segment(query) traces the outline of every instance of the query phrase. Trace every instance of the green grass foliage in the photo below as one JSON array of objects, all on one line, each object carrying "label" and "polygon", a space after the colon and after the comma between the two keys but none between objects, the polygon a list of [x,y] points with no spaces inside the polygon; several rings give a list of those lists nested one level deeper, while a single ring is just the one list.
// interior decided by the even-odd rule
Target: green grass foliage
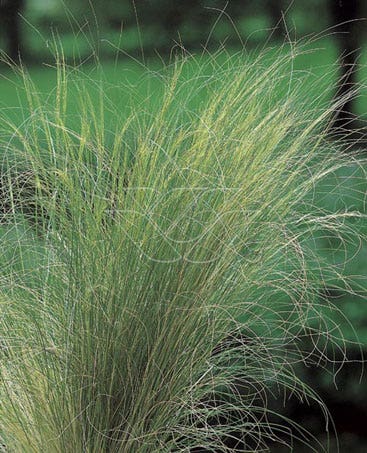
[{"label": "green grass foliage", "polygon": [[1,348],[0,435],[9,452],[90,453],[265,451],[272,442],[305,442],[314,452],[324,449],[310,432],[272,412],[270,401],[294,395],[302,400],[315,400],[328,415],[316,392],[301,381],[297,373],[298,363],[318,363],[336,348],[346,349],[337,317],[338,309],[319,295],[327,285],[353,291],[343,273],[344,259],[327,263],[319,258],[315,245],[332,237],[339,252],[347,242],[357,245],[360,238],[350,219],[359,220],[364,216],[359,210],[339,209],[329,213],[314,204],[313,195],[328,177],[346,165],[358,169],[358,178],[365,178],[363,162],[350,152],[347,159],[325,135],[336,105],[322,111],[299,100],[296,88],[302,79],[289,71],[291,56],[269,57],[264,53],[249,65],[245,55],[181,59],[161,72],[150,73],[155,85],[138,103],[131,88],[128,94],[89,77],[59,60],[55,68],[57,86],[47,99],[41,96],[24,69],[18,70],[28,101],[21,124],[13,124],[3,110],[1,126],[1,291],[0,296]]}]

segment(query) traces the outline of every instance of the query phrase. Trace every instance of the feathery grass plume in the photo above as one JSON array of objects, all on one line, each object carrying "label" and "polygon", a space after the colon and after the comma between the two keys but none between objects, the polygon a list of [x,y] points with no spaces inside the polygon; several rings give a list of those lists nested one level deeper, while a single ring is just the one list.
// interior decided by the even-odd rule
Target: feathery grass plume
[{"label": "feathery grass plume", "polygon": [[[347,160],[325,137],[324,130],[332,113],[331,108],[317,114],[297,101],[297,93],[286,74],[290,56],[260,57],[250,64],[245,54],[230,57],[224,54],[209,58],[184,58],[156,76],[157,90],[147,95],[145,103],[132,103],[121,110],[102,78],[98,82],[60,60],[56,65],[57,86],[48,99],[41,98],[24,68],[20,70],[29,103],[29,113],[20,126],[2,119],[1,143],[3,207],[1,220],[2,247],[1,285],[1,437],[10,452],[202,452],[265,451],[271,442],[303,442],[316,452],[325,448],[300,426],[273,413],[267,400],[295,395],[302,400],[315,400],[328,415],[317,394],[297,376],[297,363],[325,358],[325,342],[341,347],[338,326],[331,314],[338,309],[319,301],[318,294],[328,280],[347,286],[339,263],[327,268],[320,260],[311,244],[319,235],[341,235],[346,231],[350,240],[359,239],[346,220],[363,215],[355,211],[326,214],[312,204],[312,194],[324,178],[352,160],[363,169],[363,162],[349,155]],[[303,336],[314,340],[314,351],[302,351]]]}]

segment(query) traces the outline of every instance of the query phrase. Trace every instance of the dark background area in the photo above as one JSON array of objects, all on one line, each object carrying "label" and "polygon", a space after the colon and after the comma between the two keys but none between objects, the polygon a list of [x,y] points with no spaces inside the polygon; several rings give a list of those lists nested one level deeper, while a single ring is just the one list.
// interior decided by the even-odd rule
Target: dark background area
[{"label": "dark background area", "polygon": [[[118,58],[122,65],[131,58],[168,60],[174,53],[191,52],[214,51],[223,44],[231,53],[243,47],[254,52],[267,46],[280,47],[286,42],[312,40],[311,36],[319,35],[331,63],[336,62],[339,85],[333,92],[334,97],[344,96],[359,83],[362,89],[358,102],[346,98],[334,120],[335,133],[348,129],[360,138],[360,147],[364,146],[363,122],[359,118],[367,113],[367,104],[363,90],[364,82],[367,29],[367,2],[360,0],[250,0],[188,0],[184,1],[156,0],[117,1],[113,0],[0,0],[0,18],[1,24],[0,47],[16,63],[23,62],[30,68],[35,68],[53,60],[54,41],[59,41],[69,62],[86,61],[97,52],[100,59],[108,60]],[[336,386],[330,373],[310,365],[306,367],[299,365],[300,372],[328,405],[340,438],[341,451],[354,453],[367,451],[367,392],[366,379],[361,376],[363,352],[367,356],[367,302],[360,296],[352,296],[326,288],[326,296],[333,302],[341,306],[347,317],[351,318],[363,347],[351,347],[349,357],[353,362],[344,366],[338,374]],[[299,403],[291,397],[282,409],[285,416],[295,419],[319,437],[325,436],[324,416],[318,408]],[[366,274],[367,252],[363,248],[349,270],[351,274]],[[0,85],[0,99],[3,104],[8,93],[5,85]],[[358,201],[365,211],[365,186],[360,189],[363,197]],[[342,349],[335,351],[335,360],[344,361]],[[317,51],[309,55],[310,68],[317,57]],[[331,431],[331,451],[336,451],[336,444]],[[367,291],[366,276],[359,284]],[[0,70],[7,78],[7,69],[4,63]],[[295,452],[303,452],[303,446],[295,446]],[[325,368],[331,373],[331,364],[324,363]],[[274,400],[270,402],[279,411],[278,402]],[[347,188],[338,185],[342,196]],[[329,206],[335,202],[336,193],[333,201],[323,200]],[[366,231],[366,225],[361,225],[361,231]]]}]

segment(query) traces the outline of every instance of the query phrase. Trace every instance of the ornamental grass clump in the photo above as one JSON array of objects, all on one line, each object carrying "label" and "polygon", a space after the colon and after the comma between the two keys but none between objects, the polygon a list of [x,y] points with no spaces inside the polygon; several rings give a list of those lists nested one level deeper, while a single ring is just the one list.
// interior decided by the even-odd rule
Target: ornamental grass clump
[{"label": "ornamental grass clump", "polygon": [[[349,240],[354,238],[346,219],[362,215],[348,210],[330,215],[314,206],[312,195],[321,181],[347,161],[328,139],[325,131],[333,113],[332,108],[317,112],[301,102],[286,71],[290,57],[262,57],[250,64],[244,55],[229,58],[222,55],[206,59],[184,58],[162,72],[149,74],[156,84],[143,103],[133,100],[122,109],[118,102],[119,89],[109,96],[110,86],[58,61],[56,68],[57,80],[55,91],[43,99],[24,70],[20,71],[29,103],[20,126],[9,122],[4,111],[1,129],[2,192],[1,229],[1,438],[9,452],[92,453],[264,451],[272,442],[290,443],[297,439],[319,452],[323,447],[300,426],[273,413],[268,401],[292,395],[321,404],[315,391],[302,382],[296,371],[299,362],[316,361],[327,353],[324,344],[340,344],[341,338],[330,314],[336,309],[317,297],[329,280],[346,288],[339,265],[325,267],[312,245],[320,235],[337,235],[347,231]],[[303,351],[303,338],[311,338],[315,348]]]}]

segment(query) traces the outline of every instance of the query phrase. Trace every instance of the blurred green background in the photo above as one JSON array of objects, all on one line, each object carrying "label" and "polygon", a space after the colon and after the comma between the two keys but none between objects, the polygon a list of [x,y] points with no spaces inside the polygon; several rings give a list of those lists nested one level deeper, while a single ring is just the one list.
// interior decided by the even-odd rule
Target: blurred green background
[{"label": "blurred green background", "polygon": [[[56,84],[55,73],[51,67],[56,49],[55,42],[60,43],[68,63],[78,65],[91,80],[101,76],[95,65],[96,57],[102,62],[104,77],[111,88],[109,94],[123,109],[131,90],[124,90],[124,86],[133,87],[137,103],[143,101],[148,91],[154,92],[154,78],[147,75],[162,68],[176,54],[214,52],[223,45],[230,54],[244,49],[255,57],[263,48],[274,47],[274,53],[287,52],[298,42],[303,50],[294,61],[289,73],[309,75],[302,79],[301,89],[311,102],[316,98],[322,106],[359,84],[359,94],[353,102],[345,102],[335,122],[336,131],[343,127],[359,138],[359,147],[363,150],[365,146],[363,122],[367,117],[367,99],[365,85],[367,78],[366,60],[367,22],[363,19],[367,14],[367,3],[363,0],[245,0],[135,0],[0,0],[0,48],[15,62],[22,61],[27,67],[41,95],[47,99]],[[367,354],[367,303],[364,298],[367,294],[367,243],[348,244],[347,254],[354,257],[346,265],[345,274],[350,276],[355,295],[331,288],[325,288],[325,295],[343,311],[355,329],[340,317],[336,321],[347,339],[354,341],[358,338],[363,347],[355,346],[350,349],[351,363],[344,366],[338,374],[335,384],[330,373],[300,366],[300,371],[328,404],[339,434],[341,452],[367,452],[367,380],[362,374],[361,351]],[[350,166],[327,180],[314,194],[314,203],[328,212],[354,208],[366,213],[367,181],[362,169],[356,167],[351,160]],[[26,117],[26,101],[17,75],[4,61],[0,66],[0,108],[12,120],[20,123]],[[285,416],[296,419],[319,436],[324,436],[325,426],[322,414],[314,408],[290,400],[283,409]],[[325,239],[317,242],[317,254],[332,265],[341,257],[334,251],[338,246]],[[361,233],[367,234],[367,224],[362,220],[357,226]],[[343,351],[335,351],[335,360],[343,360]],[[331,440],[331,451],[336,451],[335,440]],[[301,452],[303,447],[295,445],[295,452]]]}]

